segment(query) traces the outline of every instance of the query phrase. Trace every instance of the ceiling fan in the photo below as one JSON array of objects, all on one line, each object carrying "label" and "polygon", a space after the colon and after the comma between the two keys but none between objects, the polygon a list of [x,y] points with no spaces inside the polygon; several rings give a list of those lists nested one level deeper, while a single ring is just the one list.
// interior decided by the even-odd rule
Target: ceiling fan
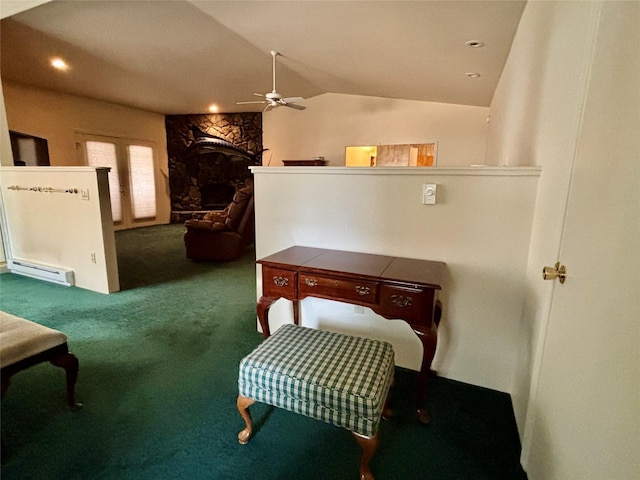
[{"label": "ceiling fan", "polygon": [[273,88],[272,92],[264,94],[254,93],[255,96],[263,97],[265,100],[255,101],[236,102],[237,105],[246,104],[266,104],[265,112],[272,108],[280,106],[284,106],[300,110],[307,108],[299,103],[304,102],[304,97],[291,97],[283,98],[276,90],[276,57],[282,55],[275,51],[271,51],[272,58],[273,82]]}]

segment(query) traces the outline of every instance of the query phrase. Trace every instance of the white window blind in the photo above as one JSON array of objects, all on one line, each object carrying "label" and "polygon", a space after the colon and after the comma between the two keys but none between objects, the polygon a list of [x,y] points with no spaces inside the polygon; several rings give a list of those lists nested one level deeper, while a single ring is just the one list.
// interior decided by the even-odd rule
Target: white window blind
[{"label": "white window blind", "polygon": [[132,213],[134,219],[152,218],[156,216],[155,180],[154,175],[153,149],[147,146],[133,145],[127,146],[128,156],[128,161],[130,177],[130,182]]},{"label": "white window blind", "polygon": [[90,166],[99,167],[110,167],[111,169],[108,175],[112,214],[114,223],[122,221],[122,207],[121,203],[119,178],[116,150],[116,145],[113,143],[94,141],[86,141],[86,149],[87,161]]}]

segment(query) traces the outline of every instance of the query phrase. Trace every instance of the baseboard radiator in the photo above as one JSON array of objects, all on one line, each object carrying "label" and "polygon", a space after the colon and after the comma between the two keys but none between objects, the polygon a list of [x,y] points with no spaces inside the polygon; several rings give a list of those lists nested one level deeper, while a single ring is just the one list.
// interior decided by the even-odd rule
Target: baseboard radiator
[{"label": "baseboard radiator", "polygon": [[41,264],[29,261],[15,259],[9,263],[9,268],[11,272],[17,274],[66,286],[73,286],[75,283],[74,272],[70,269]]}]

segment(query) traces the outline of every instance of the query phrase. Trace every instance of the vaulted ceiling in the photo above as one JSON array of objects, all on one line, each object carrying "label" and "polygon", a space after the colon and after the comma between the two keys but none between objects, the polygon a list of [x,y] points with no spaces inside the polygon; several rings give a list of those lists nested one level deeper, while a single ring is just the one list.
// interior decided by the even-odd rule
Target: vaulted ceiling
[{"label": "vaulted ceiling", "polygon": [[[217,104],[220,112],[261,111],[262,105],[235,105],[239,101],[255,100],[254,94],[272,91],[271,50],[281,52],[277,66],[277,90],[284,96],[314,97],[328,92],[480,106],[488,106],[508,55],[526,1],[240,1],[155,0],[147,1],[76,1],[54,0],[10,16],[14,2],[2,0],[1,43],[1,79],[46,89],[126,105],[165,114],[207,113],[210,104]],[[63,57],[70,67],[65,71],[54,71],[48,63],[55,56]],[[485,43],[480,49],[465,44],[471,40]],[[469,78],[470,73],[479,73],[479,78]]]}]

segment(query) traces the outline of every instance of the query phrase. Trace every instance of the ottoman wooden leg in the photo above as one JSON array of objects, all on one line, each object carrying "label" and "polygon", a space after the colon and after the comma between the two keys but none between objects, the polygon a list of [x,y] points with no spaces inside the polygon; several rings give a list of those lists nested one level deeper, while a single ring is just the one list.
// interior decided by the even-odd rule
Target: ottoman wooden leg
[{"label": "ottoman wooden leg", "polygon": [[377,434],[373,437],[364,436],[354,432],[351,432],[360,446],[363,450],[360,463],[360,480],[375,480],[369,466],[369,463],[377,448],[378,444],[378,436]]},{"label": "ottoman wooden leg", "polygon": [[239,395],[237,401],[237,407],[240,414],[244,420],[247,427],[238,433],[238,440],[240,444],[247,444],[251,436],[252,432],[252,420],[249,407],[256,401],[252,399],[241,395]]},{"label": "ottoman wooden leg", "polygon": [[392,392],[395,385],[395,377],[392,377],[390,381],[390,387],[387,394],[383,408],[382,415],[381,415],[383,419],[387,420],[393,417],[394,415],[392,408]]}]

